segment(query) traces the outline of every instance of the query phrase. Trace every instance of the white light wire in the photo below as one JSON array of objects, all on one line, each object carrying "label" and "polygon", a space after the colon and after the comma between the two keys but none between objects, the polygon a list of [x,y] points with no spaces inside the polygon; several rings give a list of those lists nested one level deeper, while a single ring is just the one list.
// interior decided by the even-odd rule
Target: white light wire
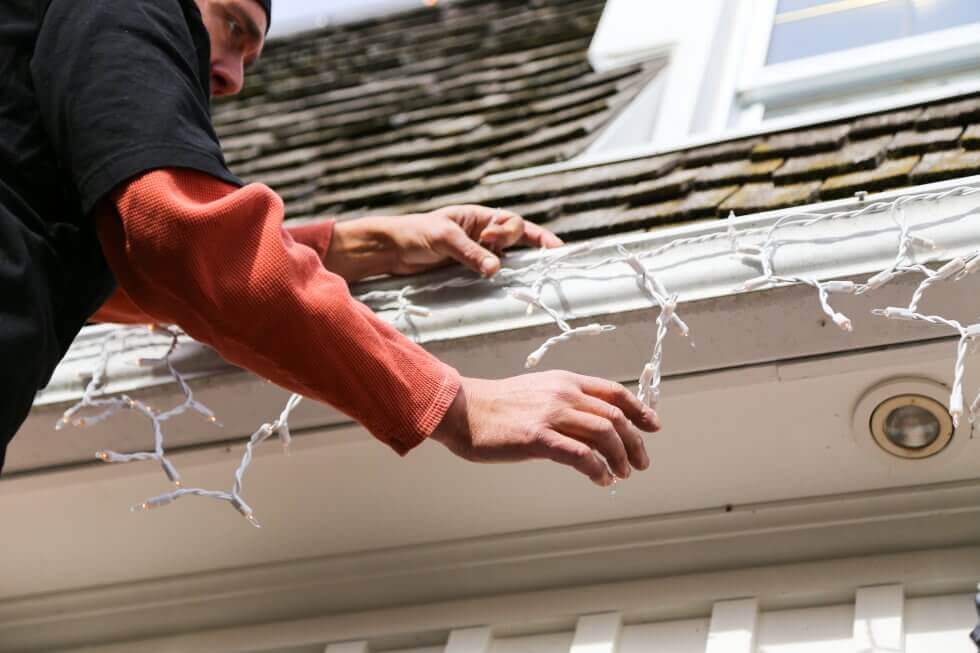
[{"label": "white light wire", "polygon": [[[579,261],[597,246],[593,241],[542,254],[538,260],[523,268],[502,268],[493,278],[459,277],[422,286],[407,285],[398,290],[371,291],[356,298],[377,311],[395,311],[391,321],[411,324],[410,317],[429,318],[433,310],[415,303],[414,298],[446,290],[485,286],[507,289],[508,297],[526,304],[528,315],[537,309],[548,315],[560,331],[528,356],[524,367],[535,368],[555,346],[586,336],[598,336],[615,330],[613,325],[595,323],[576,327],[541,297],[546,286],[560,287],[563,278],[590,278],[587,273],[617,265],[635,277],[638,288],[658,311],[652,356],[641,371],[637,395],[647,405],[654,406],[659,399],[665,338],[671,325],[684,337],[691,335],[689,327],[677,313],[680,297],[670,293],[645,262],[678,248],[727,240],[729,245],[720,255],[733,256],[761,272],[743,284],[744,291],[804,284],[815,289],[821,310],[844,332],[854,329],[850,318],[832,307],[830,299],[833,294],[863,295],[881,288],[906,274],[917,273],[924,277],[906,306],[872,310],[872,314],[889,319],[915,321],[951,329],[959,335],[949,409],[957,426],[965,411],[973,423],[980,400],[980,392],[968,408],[964,408],[963,383],[968,350],[980,337],[980,323],[963,326],[959,321],[918,312],[918,306],[929,288],[943,282],[956,282],[980,269],[980,250],[953,259],[934,270],[927,266],[935,260],[917,260],[916,248],[935,251],[935,243],[913,232],[905,217],[905,207],[912,203],[936,202],[952,197],[980,194],[980,188],[963,186],[944,191],[902,196],[889,202],[866,203],[860,209],[827,213],[788,213],[769,226],[738,230],[731,219],[725,231],[678,239],[637,254],[619,245],[616,255],[592,262]],[[287,449],[291,438],[287,420],[302,398],[294,394],[276,421],[264,424],[250,436],[229,492],[182,487],[179,473],[165,454],[162,422],[192,410],[217,423],[212,411],[194,399],[191,388],[171,362],[180,331],[166,329],[172,340],[164,356],[151,362],[164,363],[184,394],[184,402],[162,414],[124,394],[113,398],[100,397],[106,384],[109,359],[124,348],[130,330],[118,330],[105,337],[101,356],[80,401],[65,411],[56,429],[70,424],[83,428],[102,421],[124,409],[134,410],[150,419],[154,434],[154,451],[129,454],[100,451],[96,458],[108,463],[152,460],[160,464],[167,477],[178,489],[149,499],[132,509],[145,510],[167,505],[184,496],[197,496],[226,501],[254,525],[259,525],[250,506],[242,499],[243,479],[257,447],[275,434]],[[777,236],[789,228],[806,228],[822,222],[848,220],[883,211],[889,212],[899,233],[897,253],[892,265],[869,278],[865,283],[778,274],[774,258],[781,246],[815,241],[782,239]],[[101,411],[92,416],[76,417],[84,409]],[[761,243],[747,246],[748,239],[760,239]],[[692,261],[677,261],[673,268]]]}]

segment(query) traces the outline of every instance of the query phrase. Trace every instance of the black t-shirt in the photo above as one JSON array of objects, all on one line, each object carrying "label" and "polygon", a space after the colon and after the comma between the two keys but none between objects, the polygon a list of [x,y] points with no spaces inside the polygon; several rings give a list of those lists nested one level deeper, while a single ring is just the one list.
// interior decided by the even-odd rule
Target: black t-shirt
[{"label": "black t-shirt", "polygon": [[227,170],[209,115],[209,38],[194,0],[3,0],[0,4],[0,392],[0,468],[5,447],[26,416],[36,391],[45,385],[76,334],[113,290],[114,281],[102,256],[91,219],[92,210],[101,199],[126,180],[150,170],[171,167],[193,168],[240,186],[241,182]]}]

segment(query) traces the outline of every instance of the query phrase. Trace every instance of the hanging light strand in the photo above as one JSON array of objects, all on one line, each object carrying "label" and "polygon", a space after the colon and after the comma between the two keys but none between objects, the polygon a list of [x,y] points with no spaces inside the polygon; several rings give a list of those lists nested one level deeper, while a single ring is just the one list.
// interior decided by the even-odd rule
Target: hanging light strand
[{"label": "hanging light strand", "polygon": [[[684,247],[728,242],[715,255],[733,257],[758,272],[740,286],[746,291],[788,286],[808,286],[815,289],[820,310],[845,333],[854,330],[852,319],[831,305],[835,295],[862,296],[882,288],[911,273],[923,276],[905,307],[875,308],[871,314],[887,319],[920,322],[958,334],[949,409],[956,425],[966,413],[973,422],[980,402],[980,394],[966,407],[963,390],[967,355],[980,336],[980,323],[966,325],[943,316],[920,313],[918,308],[930,289],[942,283],[957,282],[980,269],[980,249],[937,266],[935,243],[920,234],[906,221],[907,206],[978,194],[980,188],[963,186],[944,191],[902,196],[890,202],[865,203],[859,209],[826,213],[790,212],[767,227],[738,229],[731,214],[725,230],[671,241],[654,249],[636,253],[620,245],[616,254],[597,261],[584,260],[595,251],[594,241],[545,253],[523,268],[503,268],[492,278],[458,277],[426,285],[407,285],[397,290],[374,290],[356,298],[378,311],[393,312],[392,321],[412,327],[411,318],[429,318],[435,311],[416,303],[416,298],[449,290],[480,287],[505,289],[506,300],[524,303],[528,315],[541,310],[559,330],[526,358],[524,367],[535,368],[554,347],[570,344],[586,336],[598,336],[615,331],[614,325],[595,323],[574,327],[569,322],[573,317],[551,306],[543,294],[548,287],[560,294],[561,283],[569,279],[606,282],[611,268],[633,277],[639,291],[657,312],[652,353],[640,372],[637,395],[646,405],[655,405],[659,399],[666,338],[671,328],[688,339],[692,331],[677,312],[683,298],[669,291],[649,262]],[[146,510],[168,505],[187,495],[226,501],[255,526],[259,525],[252,509],[242,498],[244,476],[258,447],[276,434],[286,452],[291,439],[288,420],[302,397],[293,395],[277,419],[258,428],[248,440],[230,492],[181,487],[180,475],[165,453],[162,423],[183,413],[194,412],[217,424],[215,414],[194,398],[192,388],[171,362],[181,332],[167,328],[171,340],[164,356],[141,363],[165,364],[185,399],[169,411],[158,412],[126,395],[104,397],[110,357],[124,350],[128,330],[114,331],[104,339],[101,354],[80,401],[65,411],[55,428],[71,425],[83,428],[105,420],[124,409],[134,410],[152,422],[154,451],[126,454],[101,450],[96,458],[108,463],[156,461],[177,489],[139,503],[133,510]],[[790,230],[807,228],[823,222],[840,222],[887,211],[899,235],[893,264],[860,283],[849,280],[823,280],[803,275],[781,274],[775,258],[781,248],[789,245],[816,244],[820,241],[785,236]],[[703,253],[699,257],[672,261],[671,268],[703,261]],[[92,416],[78,417],[85,410],[96,411]],[[605,276],[593,276],[600,269]]]}]

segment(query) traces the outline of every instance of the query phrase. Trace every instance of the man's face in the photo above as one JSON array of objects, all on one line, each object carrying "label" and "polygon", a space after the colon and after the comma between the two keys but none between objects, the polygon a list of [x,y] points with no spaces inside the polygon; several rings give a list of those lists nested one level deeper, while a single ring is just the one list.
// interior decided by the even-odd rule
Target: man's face
[{"label": "man's face", "polygon": [[240,92],[244,85],[244,70],[258,59],[262,51],[267,25],[267,15],[256,0],[196,0],[210,37],[211,51],[210,71],[212,95],[217,97],[234,95]]}]

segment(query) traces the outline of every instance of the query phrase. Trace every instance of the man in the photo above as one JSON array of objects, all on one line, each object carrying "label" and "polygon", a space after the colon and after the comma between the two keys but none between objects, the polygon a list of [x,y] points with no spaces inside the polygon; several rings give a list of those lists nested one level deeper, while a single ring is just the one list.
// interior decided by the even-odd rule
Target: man
[{"label": "man", "polygon": [[209,95],[233,95],[244,87],[244,68],[260,57],[271,14],[271,0],[9,0],[0,7],[0,345],[4,399],[0,414],[0,452],[25,418],[36,390],[44,386],[80,328],[89,320],[174,323],[231,361],[304,396],[335,405],[402,455],[431,436],[467,460],[486,462],[547,458],[572,467],[602,486],[649,465],[641,433],[659,428],[655,414],[618,384],[559,371],[498,380],[464,378],[411,342],[350,297],[346,283],[372,275],[415,273],[454,259],[487,276],[499,270],[497,252],[516,243],[552,247],[562,244],[555,236],[513,214],[474,206],[450,207],[430,214],[357,220],[284,230],[282,200],[264,185],[244,185],[226,168],[209,116]]}]

